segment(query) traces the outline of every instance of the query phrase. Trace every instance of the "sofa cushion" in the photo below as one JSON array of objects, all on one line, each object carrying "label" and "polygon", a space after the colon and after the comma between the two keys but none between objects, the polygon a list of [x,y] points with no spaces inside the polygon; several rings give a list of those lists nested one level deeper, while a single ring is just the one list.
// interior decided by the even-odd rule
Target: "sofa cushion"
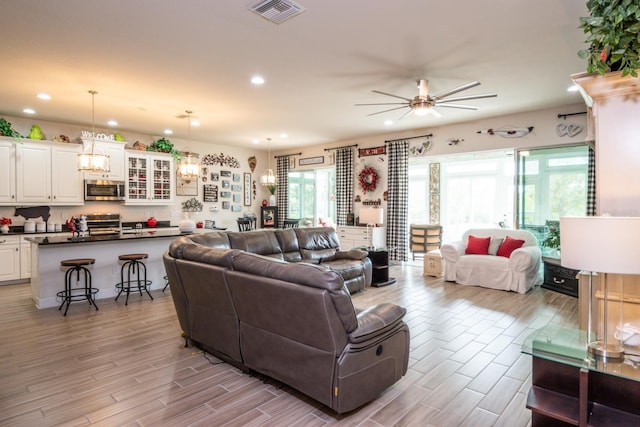
[{"label": "sofa cushion", "polygon": [[292,262],[298,262],[302,261],[302,257],[300,251],[298,243],[298,238],[293,228],[287,229],[275,230],[275,234],[279,242],[283,255],[285,261]]},{"label": "sofa cushion", "polygon": [[501,256],[503,257],[510,258],[512,252],[518,249],[524,245],[525,241],[520,239],[516,239],[506,236],[505,240],[501,245],[497,252],[497,256]]},{"label": "sofa cushion", "polygon": [[212,232],[193,234],[188,237],[194,242],[213,248],[229,249],[231,248],[228,236],[226,232],[216,231]]},{"label": "sofa cushion", "polygon": [[490,246],[489,244],[488,253],[490,255],[496,256],[497,252],[505,238],[491,237]]},{"label": "sofa cushion", "polygon": [[342,276],[345,281],[364,275],[364,263],[355,263],[351,260],[347,259],[337,259],[332,261],[321,264],[323,266],[329,269],[338,273]]},{"label": "sofa cushion", "polygon": [[297,228],[293,229],[298,237],[298,242],[301,254],[304,261],[316,263],[324,261],[330,261],[335,258],[335,254],[340,245],[336,231],[332,228],[328,227],[318,227],[314,228]]},{"label": "sofa cushion", "polygon": [[283,259],[282,249],[281,248],[278,240],[273,230],[254,230],[256,231],[240,232],[228,232],[228,237],[232,248],[250,252],[256,254],[263,255],[279,259]]},{"label": "sofa cushion", "polygon": [[465,251],[466,254],[484,255],[488,255],[488,251],[490,243],[491,237],[480,237],[469,235],[467,245]]}]

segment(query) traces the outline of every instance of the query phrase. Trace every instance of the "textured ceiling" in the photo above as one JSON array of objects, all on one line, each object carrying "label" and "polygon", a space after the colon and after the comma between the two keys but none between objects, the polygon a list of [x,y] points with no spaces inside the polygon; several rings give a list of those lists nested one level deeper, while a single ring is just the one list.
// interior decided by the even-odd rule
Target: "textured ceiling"
[{"label": "textured ceiling", "polygon": [[[253,139],[273,138],[272,149],[327,143],[375,134],[416,129],[580,102],[578,94],[567,92],[571,74],[585,70],[587,64],[576,56],[584,41],[577,19],[587,13],[584,2],[573,0],[466,0],[445,2],[432,0],[296,0],[306,11],[276,26],[247,9],[248,0],[120,0],[98,1],[76,0],[4,0],[0,17],[0,33],[3,43],[0,71],[0,114],[22,117],[25,106],[37,110],[36,119],[91,124],[91,100],[88,89],[96,89],[96,124],[101,127],[109,119],[118,120],[117,132],[131,131],[160,136],[165,128],[172,128],[176,137],[187,138],[186,120],[175,118],[189,108],[202,124],[192,130],[192,140],[229,145],[250,145]],[[401,111],[366,117],[385,108],[353,106],[357,103],[394,102],[391,98],[370,92],[374,89],[412,98],[417,93],[415,79],[428,78],[432,94],[478,79],[483,84],[462,94],[496,92],[499,97],[465,102],[479,107],[478,111],[441,109],[442,118],[409,116],[389,127],[382,121],[399,118]],[[249,84],[250,77],[259,72],[267,81],[260,88]],[[53,97],[49,102],[36,99],[37,92],[47,92]],[[285,141],[278,136],[284,132],[290,136]]]}]

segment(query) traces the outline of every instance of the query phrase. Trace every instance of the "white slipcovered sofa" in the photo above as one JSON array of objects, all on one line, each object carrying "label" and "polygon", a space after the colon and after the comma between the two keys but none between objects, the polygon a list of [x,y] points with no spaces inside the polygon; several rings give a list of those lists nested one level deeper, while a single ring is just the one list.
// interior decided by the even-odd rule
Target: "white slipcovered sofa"
[{"label": "white slipcovered sofa", "polygon": [[[445,269],[444,277],[446,281],[453,281],[459,284],[484,287],[494,289],[512,291],[524,294],[533,287],[542,283],[542,278],[540,273],[541,253],[536,237],[530,231],[522,230],[501,229],[471,229],[464,233],[462,240],[441,245],[441,253],[444,261]],[[465,252],[470,235],[477,237],[492,237],[494,244],[491,252],[495,253],[496,247],[500,240],[507,237],[524,240],[523,246],[513,251],[508,258],[503,256],[467,254]]]}]

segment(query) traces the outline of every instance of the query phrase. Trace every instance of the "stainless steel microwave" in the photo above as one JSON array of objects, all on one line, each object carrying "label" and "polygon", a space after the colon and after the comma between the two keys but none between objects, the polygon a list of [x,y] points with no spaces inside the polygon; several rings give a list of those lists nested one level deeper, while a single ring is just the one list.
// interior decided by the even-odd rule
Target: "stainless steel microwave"
[{"label": "stainless steel microwave", "polygon": [[93,180],[85,180],[85,186],[84,197],[85,201],[121,201],[125,200],[125,185],[124,181]]}]

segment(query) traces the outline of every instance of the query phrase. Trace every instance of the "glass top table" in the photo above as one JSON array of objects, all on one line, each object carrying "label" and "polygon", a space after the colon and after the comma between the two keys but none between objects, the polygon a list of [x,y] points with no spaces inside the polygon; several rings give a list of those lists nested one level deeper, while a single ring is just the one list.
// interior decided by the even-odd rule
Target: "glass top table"
[{"label": "glass top table", "polygon": [[575,367],[617,376],[640,382],[640,350],[636,347],[625,346],[625,360],[615,362],[592,357],[587,350],[587,335],[586,331],[553,325],[548,325],[531,333],[524,341],[521,351],[526,354]]}]

